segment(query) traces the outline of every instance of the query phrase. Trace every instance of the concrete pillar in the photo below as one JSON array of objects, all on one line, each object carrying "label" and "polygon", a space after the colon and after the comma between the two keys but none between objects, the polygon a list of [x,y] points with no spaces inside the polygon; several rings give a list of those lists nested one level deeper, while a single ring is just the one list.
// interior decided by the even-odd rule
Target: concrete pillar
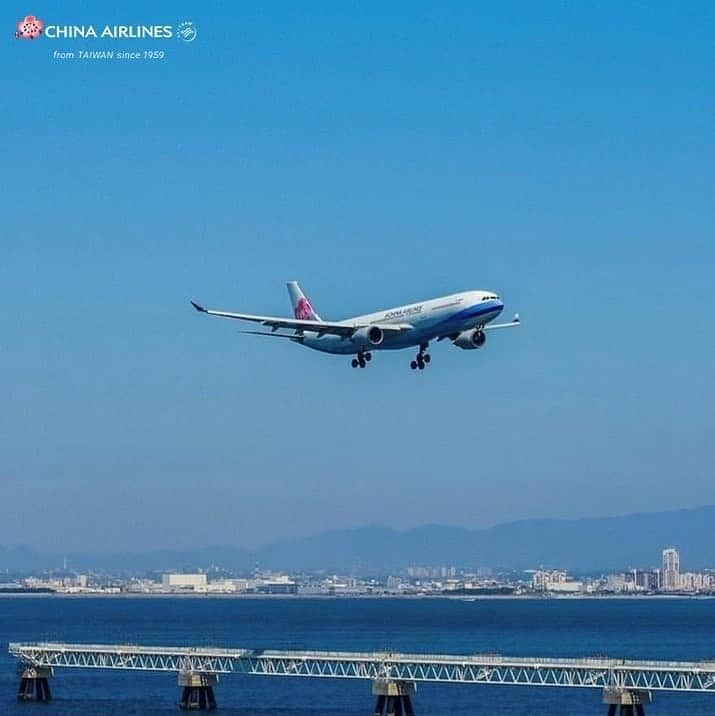
[{"label": "concrete pillar", "polygon": [[414,712],[411,701],[411,696],[417,688],[413,682],[394,680],[380,679],[373,681],[372,692],[377,698],[374,714],[376,716],[414,716]]},{"label": "concrete pillar", "polygon": [[377,695],[377,699],[374,714],[374,716],[383,716],[385,709],[387,697],[382,694]]},{"label": "concrete pillar", "polygon": [[182,690],[181,699],[179,703],[180,709],[185,710],[211,711],[216,709],[216,702],[213,688],[218,682],[218,677],[216,674],[200,672],[180,672],[178,676],[178,683]]},{"label": "concrete pillar", "polygon": [[22,666],[19,672],[20,676],[20,683],[18,691],[18,701],[31,701],[46,702],[51,700],[51,694],[49,686],[49,679],[52,675],[52,670],[50,667],[38,666]]},{"label": "concrete pillar", "polygon": [[617,688],[604,688],[603,697],[603,703],[608,705],[607,716],[645,716],[645,705],[651,703],[652,699],[650,691],[639,689]]}]

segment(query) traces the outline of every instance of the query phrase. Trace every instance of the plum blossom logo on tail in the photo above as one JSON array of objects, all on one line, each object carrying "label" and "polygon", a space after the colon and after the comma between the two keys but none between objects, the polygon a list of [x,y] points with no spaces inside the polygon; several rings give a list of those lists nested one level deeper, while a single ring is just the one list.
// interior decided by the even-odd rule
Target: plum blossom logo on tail
[{"label": "plum blossom logo on tail", "polygon": [[297,302],[294,309],[294,315],[297,320],[312,320],[315,318],[313,310],[308,301],[305,297],[301,297]]},{"label": "plum blossom logo on tail", "polygon": [[27,39],[32,40],[40,37],[45,23],[34,15],[28,15],[16,23],[15,39]]}]

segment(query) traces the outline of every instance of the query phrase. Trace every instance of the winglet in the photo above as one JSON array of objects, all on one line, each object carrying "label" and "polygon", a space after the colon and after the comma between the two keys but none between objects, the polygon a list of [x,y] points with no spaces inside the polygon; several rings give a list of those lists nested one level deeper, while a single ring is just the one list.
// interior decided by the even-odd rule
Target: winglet
[{"label": "winglet", "polygon": [[190,301],[191,304],[197,311],[202,312],[207,312],[207,309],[193,301]]}]

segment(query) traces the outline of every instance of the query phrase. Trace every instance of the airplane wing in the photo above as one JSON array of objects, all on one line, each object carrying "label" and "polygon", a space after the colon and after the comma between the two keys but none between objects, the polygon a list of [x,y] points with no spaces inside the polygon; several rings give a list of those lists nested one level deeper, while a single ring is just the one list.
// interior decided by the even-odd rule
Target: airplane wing
[{"label": "airplane wing", "polygon": [[483,327],[484,330],[499,329],[513,327],[520,325],[520,319],[518,314],[515,314],[514,318],[510,322],[498,324],[488,324]]},{"label": "airplane wing", "polygon": [[[515,327],[520,325],[520,321],[519,314],[515,314],[512,321],[506,323],[496,324],[488,324],[481,326],[482,330],[500,329],[504,328]],[[458,334],[454,334],[442,335],[437,338],[437,343],[448,338],[452,340],[456,338]]]},{"label": "airplane wing", "polygon": [[262,331],[248,330],[238,331],[243,334],[255,335],[268,337],[289,339],[294,341],[301,342],[304,340],[304,336],[300,335],[272,332]]},{"label": "airplane wing", "polygon": [[191,300],[192,306],[198,311],[210,315],[259,323],[271,327],[273,332],[281,328],[295,330],[298,335],[306,331],[320,335],[336,335],[349,338],[358,330],[369,325],[374,325],[378,326],[387,333],[398,333],[412,328],[411,324],[392,324],[386,323],[360,324],[338,323],[321,321],[274,317],[210,310]]}]

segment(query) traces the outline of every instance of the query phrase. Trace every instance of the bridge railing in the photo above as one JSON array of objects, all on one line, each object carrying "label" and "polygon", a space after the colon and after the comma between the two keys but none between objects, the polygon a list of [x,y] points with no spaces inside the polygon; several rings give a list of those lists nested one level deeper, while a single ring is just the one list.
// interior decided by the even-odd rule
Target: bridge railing
[{"label": "bridge railing", "polygon": [[19,661],[29,666],[213,673],[240,673],[257,675],[359,679],[388,679],[415,682],[472,683],[563,687],[643,689],[677,691],[715,691],[715,664],[712,660],[683,662],[646,660],[624,660],[601,657],[517,657],[494,654],[451,655],[439,654],[411,654],[392,652],[307,651],[125,645],[78,644],[43,642],[30,644],[10,643],[9,650]]}]

